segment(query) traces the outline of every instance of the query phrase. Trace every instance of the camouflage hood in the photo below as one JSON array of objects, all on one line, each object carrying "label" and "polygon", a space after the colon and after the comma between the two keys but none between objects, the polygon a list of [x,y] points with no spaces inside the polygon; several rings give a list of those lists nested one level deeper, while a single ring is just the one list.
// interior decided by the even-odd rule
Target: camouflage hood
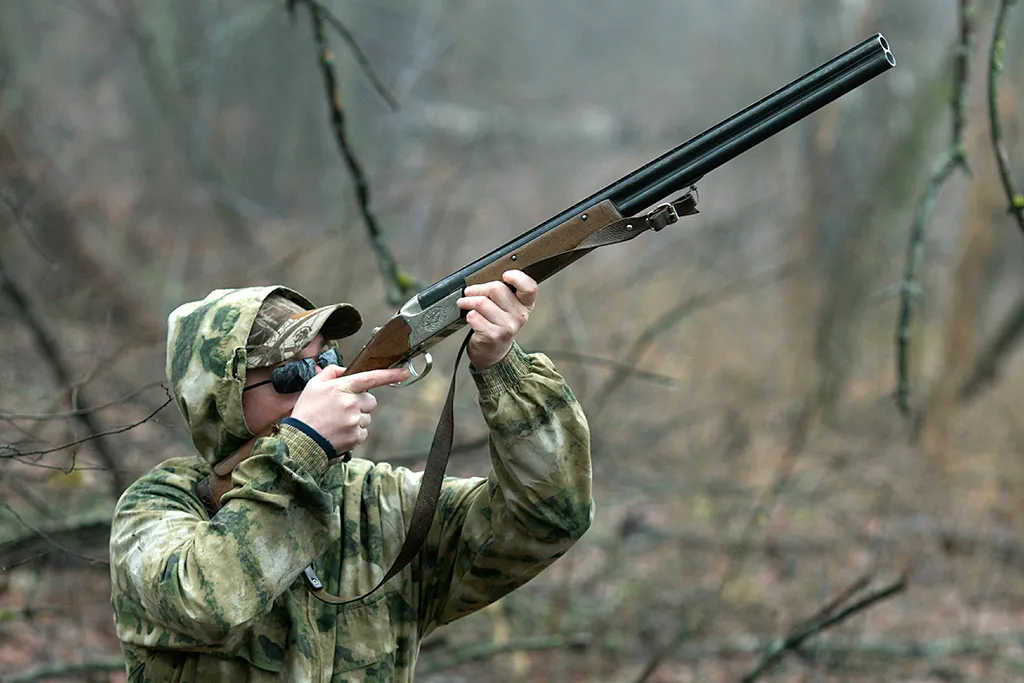
[{"label": "camouflage hood", "polygon": [[[314,304],[296,291],[277,285],[215,290],[202,300],[181,305],[169,314],[166,372],[175,401],[189,428],[194,446],[200,455],[212,465],[231,455],[254,436],[245,423],[242,407],[242,390],[245,384],[247,366],[269,365],[269,362],[255,362],[247,354],[263,350],[247,350],[250,333],[261,307],[270,295],[277,294],[299,305],[295,309],[314,309]],[[321,310],[344,308],[341,329],[332,338],[346,336],[358,328],[358,314],[349,304],[338,304]],[[316,334],[327,315],[320,315],[314,327],[306,326],[301,332],[307,341]],[[308,342],[301,340],[297,352]]]}]

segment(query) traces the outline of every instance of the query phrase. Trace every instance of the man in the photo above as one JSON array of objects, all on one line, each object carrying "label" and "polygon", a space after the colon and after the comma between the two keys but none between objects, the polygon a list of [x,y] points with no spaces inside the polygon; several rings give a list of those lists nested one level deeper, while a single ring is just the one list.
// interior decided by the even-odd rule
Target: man
[{"label": "man", "polygon": [[[178,307],[169,317],[167,375],[198,455],[164,461],[125,490],[115,510],[110,543],[113,606],[117,633],[125,654],[129,681],[412,681],[420,640],[439,626],[476,611],[527,582],[565,553],[589,526],[593,514],[588,426],[577,401],[546,355],[526,355],[514,340],[534,307],[538,284],[521,271],[508,271],[503,281],[467,287],[459,304],[473,333],[467,351],[490,439],[491,470],[487,478],[446,478],[424,549],[400,574],[364,600],[336,607],[314,598],[302,583],[302,570],[310,564],[330,594],[356,597],[375,587],[403,544],[422,474],[347,455],[367,439],[376,402],[369,390],[406,379],[406,370],[378,370],[345,376],[322,350],[359,329],[359,314],[346,303],[318,309],[296,291],[276,286],[214,291],[203,300]],[[278,393],[271,370],[295,359],[317,359],[314,375],[298,393]],[[205,507],[202,484],[215,470],[231,466],[231,489]]]}]

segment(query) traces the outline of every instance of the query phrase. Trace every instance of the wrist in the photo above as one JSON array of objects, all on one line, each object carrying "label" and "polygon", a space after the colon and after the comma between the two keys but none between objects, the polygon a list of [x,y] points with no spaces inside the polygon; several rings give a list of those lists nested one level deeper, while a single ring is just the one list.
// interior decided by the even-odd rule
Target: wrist
[{"label": "wrist", "polygon": [[496,396],[516,386],[522,378],[529,373],[532,367],[531,357],[514,340],[507,353],[498,361],[486,367],[480,368],[470,364],[470,371],[476,383],[482,399]]},{"label": "wrist", "polygon": [[484,371],[499,363],[507,357],[511,349],[511,344],[502,350],[500,349],[496,350],[488,349],[485,355],[482,356],[478,353],[474,353],[471,347],[467,354],[471,363],[470,367],[480,371]]},{"label": "wrist", "polygon": [[333,445],[321,434],[302,420],[292,417],[286,417],[281,420],[278,436],[285,442],[289,449],[289,455],[298,463],[300,468],[311,473],[318,480],[326,470],[329,460],[337,456]]}]

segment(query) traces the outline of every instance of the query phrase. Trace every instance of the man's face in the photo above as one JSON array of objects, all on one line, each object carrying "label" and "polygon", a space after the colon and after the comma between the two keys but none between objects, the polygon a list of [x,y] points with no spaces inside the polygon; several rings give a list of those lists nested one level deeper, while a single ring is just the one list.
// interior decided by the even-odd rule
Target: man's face
[{"label": "man's face", "polygon": [[[243,392],[242,403],[244,418],[249,430],[254,434],[260,435],[271,425],[281,418],[290,414],[301,393],[279,394],[270,383]],[[327,348],[322,335],[318,335],[293,359],[314,358]],[[246,373],[246,387],[268,379],[276,366],[248,369]],[[321,369],[317,367],[315,372],[319,373]]]}]

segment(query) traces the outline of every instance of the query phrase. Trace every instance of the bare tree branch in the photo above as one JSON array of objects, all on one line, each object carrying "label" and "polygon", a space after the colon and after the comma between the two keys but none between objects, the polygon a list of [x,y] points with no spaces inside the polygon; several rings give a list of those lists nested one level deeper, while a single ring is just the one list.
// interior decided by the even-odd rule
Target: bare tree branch
[{"label": "bare tree branch", "polygon": [[[15,551],[22,555],[26,554],[26,548],[33,548],[27,552],[31,554],[38,551],[36,544],[32,543],[35,537],[42,539],[49,545],[66,554],[85,560],[90,563],[97,564],[110,565],[107,561],[87,556],[71,549],[62,543],[53,535],[31,526],[10,506],[5,503],[0,506],[14,516],[21,525],[33,533],[33,537],[26,539],[16,539],[0,544],[0,568],[8,565]],[[93,520],[83,523],[79,521],[69,526],[60,528],[57,532],[80,541],[87,531],[93,531],[97,525]],[[105,516],[99,525],[104,537],[109,534],[109,523]]]},{"label": "bare tree branch", "polygon": [[[101,432],[97,431],[91,432],[89,436],[48,449],[21,452],[9,445],[0,445],[13,453],[0,455],[0,459],[7,458],[23,458],[33,456],[44,455],[56,452],[94,440],[98,441],[103,437],[123,433],[142,425],[146,423],[173,401],[170,395],[166,401],[147,416],[136,422],[114,429]],[[112,461],[107,467],[118,479],[122,470],[118,469]],[[92,420],[92,410],[76,416],[83,420]]]},{"label": "bare tree branch", "polygon": [[989,57],[988,82],[988,105],[990,128],[990,135],[1001,179],[1009,206],[1009,212],[1015,219],[1020,229],[1024,233],[1024,195],[1015,185],[1011,174],[1009,158],[1003,142],[1003,130],[998,108],[999,88],[1005,53],[1005,36],[1011,10],[1018,0],[1000,0]]},{"label": "bare tree branch", "polygon": [[[0,261],[0,289],[14,305],[32,332],[37,346],[62,386],[70,388],[74,385],[70,370],[66,365],[60,353],[55,337],[46,327],[42,319],[36,312],[22,288],[13,280],[2,261]],[[116,497],[128,484],[124,474],[117,469],[117,457],[103,438],[104,434],[97,418],[92,412],[83,391],[79,388],[77,395],[78,401],[76,410],[85,411],[75,416],[88,432],[88,436],[69,445],[74,445],[90,440],[102,462],[110,470],[112,491]]]},{"label": "bare tree branch", "polygon": [[784,264],[767,270],[752,277],[732,282],[722,287],[697,294],[682,301],[663,314],[644,329],[624,356],[625,360],[613,375],[604,384],[590,410],[590,414],[595,418],[609,402],[617,389],[632,373],[635,366],[658,337],[695,312],[730,299],[738,295],[761,289],[768,284],[779,281],[793,272],[792,264]]},{"label": "bare tree branch", "polygon": [[1024,332],[1024,298],[1021,298],[1004,320],[997,331],[979,355],[968,378],[959,390],[958,397],[961,401],[970,400],[979,394],[997,379],[1000,364],[1018,344]]},{"label": "bare tree branch", "polygon": [[894,395],[898,409],[906,416],[910,411],[910,343],[914,302],[920,295],[918,276],[924,258],[924,234],[940,189],[958,168],[970,173],[963,138],[966,117],[965,108],[971,56],[974,48],[974,0],[957,0],[959,7],[959,42],[954,65],[953,92],[950,102],[952,113],[952,128],[949,148],[940,156],[927,183],[912,223],[903,276],[900,286],[900,307],[897,324],[896,345],[897,383]]},{"label": "bare tree branch", "polygon": [[54,421],[77,417],[87,412],[95,412],[126,403],[148,389],[157,386],[161,386],[167,391],[166,385],[158,380],[144,384],[122,397],[113,401],[93,407],[87,410],[80,408],[75,410],[58,413],[40,414],[11,413],[0,411],[0,419],[5,420],[42,421]]},{"label": "bare tree branch", "polygon": [[370,208],[370,193],[368,181],[361,164],[355,155],[346,132],[345,112],[342,106],[337,76],[334,65],[334,57],[325,30],[326,16],[320,3],[308,0],[301,0],[306,3],[309,11],[315,40],[319,55],[319,64],[330,111],[330,120],[337,144],[354,182],[359,209],[364,221],[383,276],[388,304],[399,306],[412,294],[422,289],[424,284],[398,266],[375,216]]},{"label": "bare tree branch", "polygon": [[543,353],[554,360],[586,364],[613,369],[623,373],[627,376],[665,387],[674,388],[677,384],[677,379],[663,374],[641,369],[631,365],[613,360],[587,354],[570,351],[544,350]]},{"label": "bare tree branch", "polygon": [[[767,518],[779,496],[790,480],[799,455],[803,452],[820,412],[820,402],[817,395],[813,394],[805,399],[802,409],[791,426],[788,444],[778,463],[770,485],[763,489],[740,537],[743,544],[749,544],[759,525]],[[710,618],[705,615],[699,615],[695,624],[686,614],[680,616],[676,632],[672,638],[652,655],[634,683],[645,683],[672,653],[677,650],[687,636],[706,631]],[[726,589],[741,573],[749,554],[730,554],[727,567],[717,587],[715,594],[719,600]]]},{"label": "bare tree branch", "polygon": [[[995,22],[994,35],[989,54],[987,100],[990,138],[1001,181],[1009,206],[1009,212],[1015,219],[1019,227],[1024,231],[1024,195],[1015,187],[1010,168],[1010,163],[1003,139],[1003,129],[998,105],[1000,79],[1003,70],[1005,51],[1005,36],[1011,9],[1016,0],[1001,0]],[[1024,331],[1024,299],[1020,299],[1006,317],[995,334],[977,358],[970,375],[960,388],[958,396],[960,400],[968,400],[976,396],[996,380],[1001,363],[1017,345]]]},{"label": "bare tree branch", "polygon": [[862,577],[811,617],[794,627],[782,640],[772,644],[759,663],[745,676],[741,679],[741,683],[753,683],[779,663],[787,653],[798,651],[806,640],[844,621],[850,617],[904,590],[907,584],[906,575],[901,575],[898,579],[878,589],[871,592],[843,608],[838,609],[855,595],[860,593],[869,581],[869,577]]},{"label": "bare tree branch", "polygon": [[447,650],[440,661],[432,662],[423,668],[422,675],[431,675],[455,666],[485,659],[498,655],[516,652],[560,649],[579,649],[587,646],[591,640],[585,634],[573,635],[555,635],[530,636],[499,643],[495,642],[480,643]]},{"label": "bare tree branch", "polygon": [[399,105],[395,97],[379,78],[365,54],[358,44],[352,31],[347,28],[343,22],[318,0],[287,0],[290,15],[294,18],[295,2],[300,1],[319,12],[324,20],[333,28],[347,45],[358,65],[370,81],[373,87],[393,111],[398,109]]},{"label": "bare tree branch", "polygon": [[[1009,631],[981,635],[964,634],[952,637],[929,640],[901,640],[889,636],[879,638],[838,639],[804,643],[797,652],[804,658],[811,661],[845,659],[860,655],[881,662],[897,659],[916,660],[930,660],[942,657],[962,657],[1005,665],[1017,670],[1024,669],[1024,662],[1015,653],[1024,638],[1023,633]],[[554,635],[547,637],[547,643],[541,637],[511,641],[500,648],[490,644],[482,644],[454,651],[450,660],[446,651],[438,663],[424,657],[423,673],[433,674],[460,663],[456,658],[464,653],[468,662],[503,653],[520,646],[527,650],[542,649],[545,643],[555,647],[559,640],[565,641],[564,647],[598,648],[602,646],[591,637],[589,642],[581,636]],[[773,646],[773,642],[765,642],[747,633],[728,640],[689,643],[679,651],[678,660],[692,662],[704,660],[744,658]],[[618,655],[619,649],[612,647],[611,652]]]}]

